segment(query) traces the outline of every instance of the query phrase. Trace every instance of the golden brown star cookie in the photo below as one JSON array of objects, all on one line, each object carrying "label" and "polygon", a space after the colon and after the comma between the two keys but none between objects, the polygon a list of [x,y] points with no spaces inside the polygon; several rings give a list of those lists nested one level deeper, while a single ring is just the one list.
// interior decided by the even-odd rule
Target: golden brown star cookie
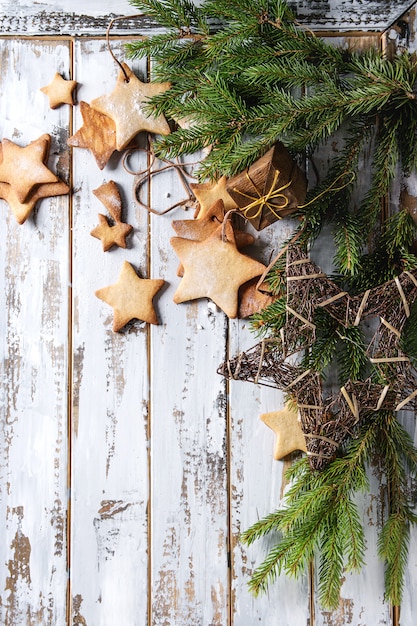
[{"label": "golden brown star cookie", "polygon": [[279,460],[291,453],[297,450],[307,452],[305,439],[298,417],[298,411],[287,404],[283,410],[267,413],[260,415],[260,419],[270,428],[274,431],[276,436],[273,455],[275,460]]},{"label": "golden brown star cookie", "polygon": [[258,287],[257,286],[259,279],[257,278],[242,285],[239,291],[239,309],[238,318],[247,318],[261,311],[274,302],[278,298],[267,291],[269,288],[265,282]]},{"label": "golden brown star cookie", "polygon": [[73,105],[73,92],[77,84],[77,81],[64,79],[59,73],[55,73],[52,81],[46,86],[39,89],[48,96],[49,100],[50,108],[54,109],[58,107],[62,104],[66,104]]},{"label": "golden brown star cookie", "polygon": [[103,250],[107,251],[115,245],[126,249],[126,237],[133,231],[133,226],[122,222],[121,216],[122,212],[122,202],[118,186],[115,181],[110,180],[92,192],[102,203],[107,208],[114,223],[110,224],[106,216],[99,214],[99,225],[92,230],[90,234],[102,241]]},{"label": "golden brown star cookie", "polygon": [[90,150],[94,157],[98,166],[101,170],[105,167],[116,148],[116,128],[112,119],[96,110],[87,103],[81,100],[80,105],[80,109],[83,120],[83,126],[73,135],[67,141],[68,145],[75,148],[84,148]]},{"label": "golden brown star cookie", "polygon": [[237,208],[237,205],[229,194],[226,189],[226,184],[227,180],[226,176],[222,176],[218,181],[201,183],[190,183],[190,187],[199,203],[199,206],[197,214],[197,219],[203,218],[217,200],[222,199],[224,203],[224,208],[225,212]]},{"label": "golden brown star cookie", "polygon": [[[196,241],[202,241],[211,235],[223,221],[225,213],[223,200],[220,199],[215,202],[202,219],[176,220],[172,221],[172,226],[178,236],[184,238]],[[254,238],[251,234],[235,229],[234,234],[237,248],[240,249],[246,246],[250,245],[254,242]],[[181,264],[177,271],[177,276],[183,276],[183,269]]]},{"label": "golden brown star cookie", "polygon": [[167,135],[171,132],[168,123],[163,115],[156,116],[144,113],[144,106],[151,97],[167,90],[171,87],[171,83],[144,83],[139,80],[127,64],[122,63],[124,71],[120,72],[114,89],[110,94],[102,96],[91,101],[91,106],[96,110],[109,117],[114,121],[116,128],[116,150],[123,150],[140,131],[147,131],[158,134]]},{"label": "golden brown star cookie", "polygon": [[0,198],[5,200],[9,205],[14,215],[16,220],[19,224],[23,224],[32,212],[37,202],[44,198],[64,195],[68,194],[70,189],[68,185],[61,181],[54,183],[47,183],[39,185],[29,196],[25,203],[20,203],[12,187],[6,183],[0,183]]},{"label": "golden brown star cookie", "polygon": [[111,225],[106,216],[99,214],[98,216],[99,220],[99,224],[89,233],[94,237],[101,240],[104,253],[106,252],[114,246],[125,248],[127,247],[126,241],[126,237],[132,232],[133,228],[131,225],[118,221]]},{"label": "golden brown star cookie", "polygon": [[184,275],[174,295],[174,302],[179,303],[205,297],[209,298],[231,318],[236,318],[238,310],[238,290],[241,285],[252,278],[261,275],[266,268],[263,264],[241,253],[237,249],[231,224],[228,220],[225,225],[221,225],[211,236],[201,242],[175,237],[171,239],[171,244],[179,257],[184,267]]},{"label": "golden brown star cookie", "polygon": [[130,263],[126,261],[123,264],[118,281],[114,284],[98,290],[94,293],[97,297],[113,307],[114,312],[113,331],[117,332],[133,319],[138,319],[153,324],[158,324],[158,318],[153,305],[153,299],[157,292],[161,289],[165,282],[163,279],[143,279],[138,276]]},{"label": "golden brown star cookie", "polygon": [[45,164],[49,155],[50,139],[49,135],[45,134],[22,148],[8,139],[3,139],[1,146],[2,158],[0,165],[0,182],[9,184],[14,192],[19,203],[25,203],[38,185],[45,183],[54,183],[58,182],[57,176],[52,173]]}]

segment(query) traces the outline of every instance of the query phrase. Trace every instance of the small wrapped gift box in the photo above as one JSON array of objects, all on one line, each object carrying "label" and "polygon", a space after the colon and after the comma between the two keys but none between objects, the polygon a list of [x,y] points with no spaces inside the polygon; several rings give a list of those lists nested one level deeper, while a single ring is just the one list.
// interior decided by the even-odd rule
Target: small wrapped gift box
[{"label": "small wrapped gift box", "polygon": [[294,161],[285,146],[278,142],[264,155],[243,172],[228,179],[227,184],[227,191],[236,203],[243,214],[257,230],[261,230],[276,221],[295,212],[298,206],[303,204],[307,190],[307,181],[303,173]]}]

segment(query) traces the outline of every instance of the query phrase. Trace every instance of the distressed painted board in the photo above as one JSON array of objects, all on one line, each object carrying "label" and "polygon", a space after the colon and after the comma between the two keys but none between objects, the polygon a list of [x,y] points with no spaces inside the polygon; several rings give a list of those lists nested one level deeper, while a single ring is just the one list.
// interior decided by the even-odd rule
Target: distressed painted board
[{"label": "distressed painted board", "polygon": [[[148,234],[147,216],[138,210],[132,199],[133,176],[124,171],[119,153],[115,153],[103,171],[99,169],[90,151],[77,148],[73,150],[73,332],[72,498],[71,521],[71,591],[73,618],[84,619],[87,625],[109,625],[124,623],[139,626],[147,623],[148,603],[147,587],[148,573],[148,527],[149,487],[148,476],[149,448],[148,417],[149,411],[148,338],[149,330],[144,323],[137,323],[119,334],[112,331],[113,309],[94,295],[96,290],[116,282],[123,262],[128,260],[143,278],[147,272]],[[74,64],[76,78],[79,82],[78,99],[87,102],[113,90],[118,70],[103,41],[80,39],[74,44]],[[98,223],[98,213],[107,214],[107,210],[92,192],[110,179],[117,183],[123,200],[123,219],[134,226],[134,232],[129,236],[128,249],[114,248],[104,254],[101,242],[89,234]],[[77,108],[74,125],[75,132],[83,123]],[[120,54],[120,46],[114,41],[114,53]]]},{"label": "distressed painted board", "polygon": [[[239,532],[278,506],[285,488],[284,463],[272,461],[273,434],[257,417],[282,405],[280,392],[237,381],[228,383],[215,372],[225,358],[255,343],[246,321],[228,321],[218,309],[204,301],[176,306],[171,300],[179,280],[176,274],[178,260],[170,247],[171,220],[190,216],[179,209],[164,216],[150,215],[132,199],[133,175],[123,168],[119,154],[100,172],[90,152],[74,148],[70,162],[64,139],[82,124],[78,107],[50,110],[38,89],[58,70],[78,80],[78,100],[88,101],[112,90],[118,69],[108,53],[104,39],[81,37],[53,40],[0,39],[1,61],[0,135],[26,142],[47,131],[54,137],[50,164],[74,184],[71,198],[43,200],[33,218],[18,228],[4,202],[0,202],[3,227],[0,233],[0,339],[2,350],[0,377],[1,426],[0,519],[3,541],[0,550],[0,623],[16,626],[23,624],[91,625],[242,626],[262,625],[333,626],[344,624],[391,624],[390,608],[382,598],[383,572],[376,555],[375,531],[384,517],[377,481],[361,504],[367,529],[368,563],[362,575],[346,577],[339,610],[331,614],[321,611],[310,591],[315,579],[295,582],[281,577],[265,596],[255,599],[247,591],[247,580],[268,546],[258,543],[248,551],[239,541]],[[14,32],[11,3],[1,6],[5,32],[88,33],[103,33],[110,11],[126,12],[126,3],[89,3],[86,11],[76,4],[52,3],[14,5]],[[136,321],[120,333],[112,333],[112,309],[93,295],[95,290],[116,281],[123,261],[128,259],[141,275],[167,280],[156,300],[161,325],[150,327]],[[124,202],[124,219],[135,226],[127,250],[118,249],[105,253],[90,232],[105,209],[91,191],[110,178],[118,183]],[[173,171],[151,180],[149,197],[154,208],[161,208],[184,192]],[[290,232],[286,220],[258,234],[253,251],[265,263]],[[414,624],[415,539],[411,546],[401,625]],[[332,25],[332,15],[345,21],[347,6],[330,3],[310,3],[315,25]],[[381,3],[372,24],[397,17],[398,3]],[[371,25],[365,11],[375,3],[351,2],[349,16],[361,14],[360,30]],[[137,153],[127,162],[133,170],[145,167],[144,153]],[[120,41],[112,40],[112,48],[120,60],[124,56]],[[145,78],[145,65],[134,65],[139,78]],[[66,499],[68,482],[71,487],[71,500]],[[314,254],[323,260],[319,245]]]},{"label": "distressed painted board", "polygon": [[[175,233],[169,223],[174,219],[192,219],[193,211],[178,210],[163,217],[153,215],[151,221],[151,275],[165,278],[168,284],[160,299],[162,325],[151,329],[152,346],[151,361],[151,567],[152,623],[159,626],[206,624],[220,625],[228,623],[229,585],[228,560],[229,517],[228,502],[228,432],[225,381],[216,373],[217,365],[225,356],[227,323],[222,313],[206,300],[178,305],[173,303],[173,295],[180,281],[176,273],[179,261],[168,241]],[[152,206],[159,209],[166,206],[165,194],[178,187],[177,174],[173,172],[153,181],[151,198]]]},{"label": "distressed painted board", "polygon": [[[282,624],[298,624],[303,626],[309,624],[310,616],[308,575],[298,581],[290,580],[285,577],[279,577],[267,593],[255,598],[248,589],[247,583],[254,570],[261,562],[274,542],[270,539],[260,540],[249,548],[240,543],[240,533],[260,519],[279,508],[286,486],[283,474],[289,462],[275,461],[272,455],[275,435],[259,418],[259,414],[280,410],[284,404],[282,392],[268,387],[240,381],[229,381],[231,467],[230,471],[231,491],[231,509],[232,587],[231,591],[232,623],[236,626],[250,626],[254,624],[274,624],[278,616]],[[275,223],[260,233],[249,228],[256,238],[253,252],[260,261],[267,265],[272,257],[279,251],[281,243],[291,235],[295,225],[290,219]],[[233,356],[257,343],[258,339],[250,330],[249,320],[232,320],[229,326],[229,356]]]},{"label": "distressed painted board", "polygon": [[[96,0],[45,0],[34,3],[24,0],[10,1],[3,0],[0,13],[0,30],[5,34],[53,34],[70,35],[103,34],[111,18],[117,16],[130,16],[139,12],[126,0],[106,1]],[[323,30],[384,30],[392,24],[413,5],[413,0],[297,0],[290,3],[297,11],[300,21],[311,27]],[[145,17],[136,19],[129,19],[118,22],[114,27],[114,32],[140,33],[148,28],[157,26]]]},{"label": "distressed painted board", "polygon": [[[0,622],[5,625],[34,624],[57,625],[66,622],[68,461],[67,419],[69,290],[70,268],[68,252],[69,232],[69,199],[65,197],[43,199],[34,213],[23,226],[18,226],[6,202],[0,200],[0,433],[0,536]],[[68,180],[69,150],[65,147],[70,113],[67,107],[51,114],[46,98],[38,89],[50,81],[51,66],[67,73],[69,66],[69,46],[67,42],[0,41],[0,134],[23,146],[47,132],[51,134],[52,142],[48,166],[64,180]]]}]

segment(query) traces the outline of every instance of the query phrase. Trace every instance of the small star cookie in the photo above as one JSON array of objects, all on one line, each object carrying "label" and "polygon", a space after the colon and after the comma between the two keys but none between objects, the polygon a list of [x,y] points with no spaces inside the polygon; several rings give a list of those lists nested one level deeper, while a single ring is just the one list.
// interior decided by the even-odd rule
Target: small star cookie
[{"label": "small star cookie", "polygon": [[90,233],[93,237],[101,240],[104,253],[106,252],[114,246],[125,248],[127,247],[126,241],[126,237],[132,232],[133,228],[131,225],[121,222],[115,222],[112,226],[109,222],[106,216],[98,213],[99,223]]},{"label": "small star cookie", "polygon": [[217,200],[222,199],[224,203],[224,208],[225,212],[237,208],[237,205],[229,194],[226,189],[226,184],[227,180],[226,176],[222,176],[218,181],[201,183],[190,183],[190,187],[192,190],[199,203],[199,207],[197,215],[197,219],[203,218]]},{"label": "small star cookie", "polygon": [[298,417],[298,411],[294,409],[287,403],[283,410],[267,413],[260,415],[260,419],[270,428],[274,431],[276,436],[273,455],[275,460],[279,460],[291,453],[297,450],[307,452],[305,438]]},{"label": "small star cookie", "polygon": [[231,224],[228,220],[225,226],[220,225],[212,235],[203,241],[196,241],[175,237],[171,239],[171,244],[179,257],[184,268],[184,275],[174,295],[174,302],[179,303],[204,297],[208,297],[231,318],[236,318],[238,311],[238,290],[241,285],[251,279],[262,274],[266,268],[263,264],[241,253],[237,249]]},{"label": "small star cookie", "polygon": [[49,100],[50,108],[54,109],[58,107],[62,104],[66,104],[73,105],[73,92],[77,84],[77,81],[64,79],[59,73],[55,73],[54,77],[50,84],[39,89],[48,96]]},{"label": "small star cookie", "polygon": [[122,202],[119,190],[115,181],[111,180],[92,191],[93,194],[102,202],[109,212],[114,224],[110,224],[106,216],[99,214],[99,225],[92,230],[90,234],[102,241],[103,249],[105,252],[115,245],[126,249],[126,238],[133,230],[134,227],[121,221],[122,206]]},{"label": "small star cookie", "polygon": [[145,322],[153,324],[159,324],[158,319],[153,304],[153,299],[157,292],[161,289],[165,282],[163,279],[143,279],[138,276],[130,263],[124,261],[118,280],[116,283],[96,291],[94,295],[114,308],[113,332],[117,332],[123,328],[127,323],[133,319],[138,319]]},{"label": "small star cookie", "polygon": [[116,126],[116,150],[123,150],[140,131],[147,131],[158,134],[167,135],[171,133],[168,123],[163,115],[155,116],[144,113],[144,106],[149,98],[165,91],[171,87],[171,83],[144,83],[139,80],[127,64],[123,63],[123,67],[128,77],[127,81],[124,71],[120,72],[114,89],[110,94],[102,96],[91,101],[91,106],[96,110],[112,119]]}]

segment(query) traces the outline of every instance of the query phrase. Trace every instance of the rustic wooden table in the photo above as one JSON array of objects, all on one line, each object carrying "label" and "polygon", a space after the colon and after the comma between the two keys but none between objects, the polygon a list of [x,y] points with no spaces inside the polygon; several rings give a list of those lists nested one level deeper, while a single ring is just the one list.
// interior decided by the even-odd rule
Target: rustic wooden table
[{"label": "rustic wooden table", "polygon": [[[385,513],[377,480],[373,492],[362,499],[361,508],[367,529],[367,564],[361,575],[346,575],[338,611],[331,614],[316,606],[313,570],[298,583],[281,577],[266,595],[255,600],[247,590],[248,577],[267,549],[261,543],[247,550],[239,541],[239,532],[278,506],[283,492],[285,464],[272,459],[273,434],[258,418],[258,414],[282,407],[280,392],[240,382],[228,383],[215,371],[227,355],[256,343],[247,321],[229,320],[206,300],[176,306],[171,298],[178,284],[177,258],[169,244],[172,219],[184,218],[181,208],[162,217],[147,213],[133,199],[134,176],[125,169],[117,153],[101,171],[88,150],[67,148],[67,140],[82,124],[79,106],[51,109],[40,88],[50,82],[55,72],[78,81],[77,102],[90,100],[113,90],[118,69],[106,46],[105,31],[111,17],[135,13],[127,1],[44,0],[36,3],[2,1],[0,8],[0,135],[23,146],[47,132],[52,137],[49,167],[71,186],[71,195],[43,199],[26,223],[19,227],[5,201],[0,201],[0,531],[0,623],[5,625],[168,626],[319,626],[392,624],[392,611],[383,598],[383,569],[377,557],[375,527],[380,525]],[[354,31],[375,40],[385,30],[392,39],[391,25],[407,8],[411,35],[414,31],[413,1],[315,1],[303,0],[295,3],[312,29]],[[143,276],[164,278],[167,284],[155,300],[161,324],[153,327],[137,321],[119,333],[112,332],[112,309],[93,295],[96,289],[114,283],[125,259]],[[99,241],[89,235],[104,208],[91,192],[107,180],[115,180],[121,189],[125,221],[135,226],[128,248],[103,252]],[[256,235],[254,254],[265,263],[293,229],[289,221],[284,220]],[[162,208],[184,193],[174,171],[150,181],[149,196],[153,207]],[[401,626],[415,625],[417,547],[412,538]],[[126,38],[146,34],[153,25],[145,18],[120,22],[112,30],[111,49],[122,61]],[[134,62],[134,71],[143,80],[147,75],[146,62]],[[144,167],[141,157],[134,155],[130,167]]]}]

